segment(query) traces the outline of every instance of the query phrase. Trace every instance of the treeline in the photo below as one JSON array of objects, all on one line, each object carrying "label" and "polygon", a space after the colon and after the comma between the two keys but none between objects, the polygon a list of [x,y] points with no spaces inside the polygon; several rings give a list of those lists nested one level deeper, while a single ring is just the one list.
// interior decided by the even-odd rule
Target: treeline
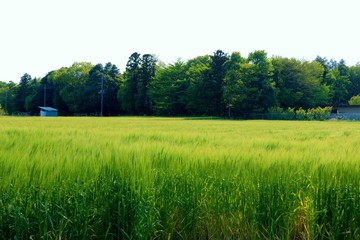
[{"label": "treeline", "polygon": [[219,50],[210,55],[200,56],[187,61],[178,61],[172,64],[165,64],[158,61],[154,55],[134,53],[129,57],[125,70],[122,74],[115,64],[110,63],[94,65],[86,62],[75,63],[71,66],[52,71],[42,78],[32,78],[28,73],[22,76],[19,83],[9,82],[0,82],[0,100],[1,108],[9,114],[24,113],[35,115],[39,112],[38,106],[50,106],[58,109],[61,115],[75,115],[79,114],[94,115],[100,113],[101,105],[101,94],[103,98],[103,115],[112,116],[121,114],[132,115],[193,116],[222,116],[239,117],[247,113],[267,113],[273,108],[290,109],[310,109],[318,107],[347,105],[350,99],[360,94],[360,65],[348,67],[342,59],[338,62],[324,58],[318,57],[313,61],[302,61],[292,58],[274,57],[268,58],[266,51],[255,51],[244,57],[237,52],[229,54]]}]

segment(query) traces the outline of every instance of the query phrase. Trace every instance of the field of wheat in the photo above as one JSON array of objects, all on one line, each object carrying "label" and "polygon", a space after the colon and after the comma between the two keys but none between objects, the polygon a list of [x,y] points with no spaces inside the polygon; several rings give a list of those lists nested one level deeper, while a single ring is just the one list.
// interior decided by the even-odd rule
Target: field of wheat
[{"label": "field of wheat", "polygon": [[262,121],[242,121],[170,118],[137,118],[133,117],[105,118],[78,118],[0,117],[0,237],[7,239],[230,239],[360,239],[360,123],[354,122]]}]

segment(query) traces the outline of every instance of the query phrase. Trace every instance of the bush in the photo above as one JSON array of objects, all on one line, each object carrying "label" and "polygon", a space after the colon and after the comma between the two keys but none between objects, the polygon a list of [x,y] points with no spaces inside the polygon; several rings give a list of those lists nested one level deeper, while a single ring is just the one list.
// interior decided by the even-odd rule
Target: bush
[{"label": "bush", "polygon": [[279,119],[290,120],[318,120],[323,121],[330,117],[332,107],[326,107],[322,108],[320,107],[308,109],[307,110],[300,108],[296,110],[295,108],[291,108],[283,109],[279,107],[274,107],[269,109],[269,113],[273,114],[277,114],[279,115]]},{"label": "bush", "polygon": [[305,120],[306,118],[306,111],[300,107],[299,109],[295,111],[297,121],[298,120]]},{"label": "bush", "polygon": [[272,107],[268,109],[268,113],[275,114],[280,114],[284,113],[284,109],[283,109],[280,107]]},{"label": "bush", "polygon": [[352,96],[349,101],[348,100],[349,105],[360,105],[360,95],[354,95],[356,96]]},{"label": "bush", "polygon": [[318,108],[309,109],[308,112],[310,118],[312,118],[309,120],[318,120],[323,121],[330,117],[331,112],[332,108],[333,107],[326,107],[322,108],[320,107],[316,107]]}]

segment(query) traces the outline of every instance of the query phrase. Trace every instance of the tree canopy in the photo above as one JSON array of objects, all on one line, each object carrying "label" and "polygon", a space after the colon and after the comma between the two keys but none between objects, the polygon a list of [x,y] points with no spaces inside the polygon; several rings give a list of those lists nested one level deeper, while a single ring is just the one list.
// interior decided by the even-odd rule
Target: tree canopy
[{"label": "tree canopy", "polygon": [[302,61],[292,58],[276,57],[268,58],[266,51],[256,51],[249,53],[247,57],[242,56],[239,52],[226,53],[221,50],[215,50],[212,55],[199,56],[186,61],[180,60],[170,64],[159,62],[155,55],[134,52],[129,58],[124,72],[120,72],[117,66],[109,62],[104,65],[85,62],[76,62],[70,66],[52,70],[42,78],[32,78],[27,72],[19,79],[19,83],[9,82],[0,82],[0,103],[2,110],[10,114],[20,112],[31,114],[38,114],[38,106],[49,106],[57,108],[61,115],[74,115],[78,114],[99,115],[101,104],[101,95],[103,99],[103,109],[105,117],[123,114],[129,115],[200,116],[223,116],[236,117],[248,113],[265,113],[279,107],[285,109],[307,109],[328,106],[341,106],[358,103],[358,98],[360,94],[360,65],[352,66],[347,66],[343,59],[338,62],[318,56],[314,61]]}]

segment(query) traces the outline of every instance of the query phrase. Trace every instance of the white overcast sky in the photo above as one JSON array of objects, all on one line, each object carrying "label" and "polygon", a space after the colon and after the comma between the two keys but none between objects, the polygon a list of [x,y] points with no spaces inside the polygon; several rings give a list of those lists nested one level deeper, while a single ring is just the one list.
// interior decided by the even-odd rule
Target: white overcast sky
[{"label": "white overcast sky", "polygon": [[359,30],[360,18],[359,9],[360,1],[354,0],[192,0],[0,0],[0,81],[10,81],[18,82],[24,73],[28,73],[33,77],[44,77],[48,71],[70,66],[75,61],[86,61],[94,64],[111,62],[123,72],[129,56],[136,51],[142,54],[149,53],[157,55],[160,60],[169,64],[180,58],[184,60],[211,53],[219,49],[229,53],[237,50],[244,56],[255,50],[265,50],[269,57],[273,56],[294,57],[301,60],[312,60],[318,55],[339,61],[342,57],[348,65],[354,65],[360,61],[360,35]]}]

